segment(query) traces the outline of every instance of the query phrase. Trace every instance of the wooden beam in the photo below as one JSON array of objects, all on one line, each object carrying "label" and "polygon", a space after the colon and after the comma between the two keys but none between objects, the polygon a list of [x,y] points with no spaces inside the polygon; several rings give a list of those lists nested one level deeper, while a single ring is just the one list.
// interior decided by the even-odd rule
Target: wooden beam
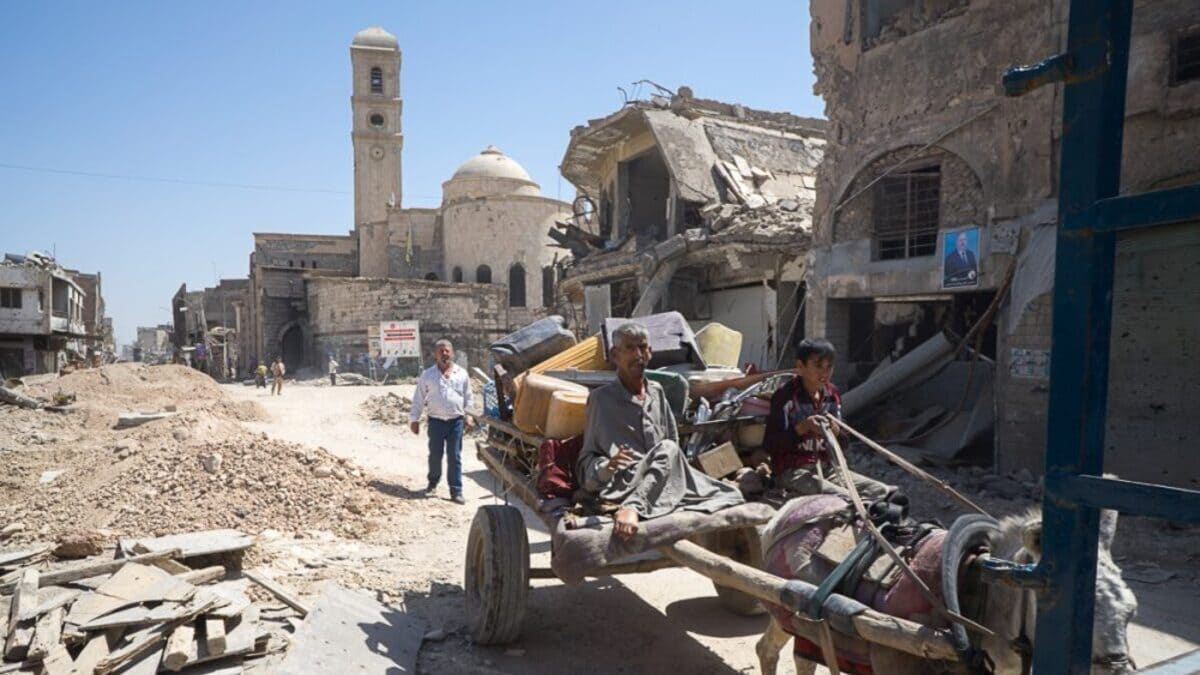
[{"label": "wooden beam", "polygon": [[[797,580],[786,580],[711,552],[692,542],[684,540],[658,550],[665,555],[722,585],[753,596],[766,603],[786,607],[803,605],[816,590],[816,586]],[[866,609],[848,618],[859,638],[928,659],[955,661],[958,657],[946,633],[913,622]],[[803,636],[820,645],[820,636],[814,631],[812,635]],[[785,602],[785,597],[792,601]]]},{"label": "wooden beam", "polygon": [[[128,563],[149,563],[155,560],[178,557],[179,553],[178,549],[162,551],[126,558],[86,564],[40,575],[38,582],[40,586],[56,585],[75,581],[114,572]],[[15,584],[0,585],[0,593],[8,593],[12,591]]]},{"label": "wooden beam", "polygon": [[310,610],[308,606],[299,600],[293,592],[280,585],[256,570],[245,570],[242,575],[265,589],[286,605],[300,613],[301,617],[306,616]]},{"label": "wooden beam", "polygon": [[66,613],[65,607],[58,607],[43,615],[37,622],[34,636],[29,649],[27,658],[35,660],[45,660],[61,642],[63,623]]},{"label": "wooden beam", "polygon": [[212,566],[176,575],[179,579],[195,585],[203,584],[221,579],[226,575],[226,568],[222,566]]},{"label": "wooden beam", "polygon": [[226,645],[226,629],[225,620],[219,617],[208,616],[204,618],[205,636],[205,643],[207,650],[210,654],[217,655],[224,654]]},{"label": "wooden beam", "polygon": [[194,651],[195,635],[195,625],[190,621],[177,627],[170,635],[167,641],[162,664],[165,669],[172,671],[179,671],[188,661],[190,652]]}]

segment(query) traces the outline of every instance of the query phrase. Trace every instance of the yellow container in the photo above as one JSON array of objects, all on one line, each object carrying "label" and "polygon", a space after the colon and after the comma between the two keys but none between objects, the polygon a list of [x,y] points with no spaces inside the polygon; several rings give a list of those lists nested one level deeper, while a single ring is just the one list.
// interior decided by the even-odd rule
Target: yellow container
[{"label": "yellow container", "polygon": [[722,324],[714,322],[707,325],[696,333],[696,343],[705,362],[709,367],[718,366],[737,368],[743,339],[742,333],[727,327]]},{"label": "yellow container", "polygon": [[556,391],[551,396],[545,428],[545,437],[553,439],[563,439],[581,435],[585,428],[585,416],[588,394],[569,391]]},{"label": "yellow container", "polygon": [[589,391],[586,387],[535,373],[526,373],[515,380],[518,389],[514,405],[513,423],[519,430],[532,434],[545,435],[551,400],[555,392],[566,391],[586,396]]},{"label": "yellow container", "polygon": [[530,368],[529,372],[540,374],[549,371],[575,369],[583,371],[606,370],[608,367],[600,336],[596,335],[581,342]]}]

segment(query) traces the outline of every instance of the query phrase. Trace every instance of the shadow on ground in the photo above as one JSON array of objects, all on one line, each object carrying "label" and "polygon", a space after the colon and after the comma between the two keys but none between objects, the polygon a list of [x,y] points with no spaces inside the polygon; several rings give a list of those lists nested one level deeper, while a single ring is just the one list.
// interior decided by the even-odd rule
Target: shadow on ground
[{"label": "shadow on ground", "polygon": [[688,633],[747,635],[761,631],[766,622],[762,617],[734,620],[719,607],[715,598],[676,602],[666,617],[618,581],[601,578],[571,588],[555,582],[540,582],[529,591],[527,610],[521,634],[511,645],[476,646],[466,637],[462,587],[435,583],[429,592],[409,592],[403,597],[407,610],[448,633],[444,641],[423,643],[418,660],[418,674],[473,672],[518,675],[559,675],[563,673],[699,673],[719,675],[739,673]]}]

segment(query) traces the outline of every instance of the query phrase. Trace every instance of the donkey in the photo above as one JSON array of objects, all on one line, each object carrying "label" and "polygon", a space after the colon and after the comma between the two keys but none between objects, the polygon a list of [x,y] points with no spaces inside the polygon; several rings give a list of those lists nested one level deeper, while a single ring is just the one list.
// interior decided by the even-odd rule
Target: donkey
[{"label": "donkey", "polygon": [[[819,584],[829,570],[827,562],[812,554],[836,528],[850,528],[843,518],[831,520],[827,517],[846,508],[841,498],[830,495],[798,497],[785,504],[767,525],[762,538],[766,570],[778,576]],[[957,593],[963,607],[972,608],[972,617],[995,633],[978,643],[994,665],[994,674],[1026,673],[1034,632],[1036,597],[1032,591],[999,584],[984,585],[977,575],[967,575],[962,592]],[[1137,669],[1128,655],[1127,626],[1138,606],[1110,552],[1118,518],[1115,511],[1102,511],[1099,543],[1093,647],[1092,675],[1121,675]],[[880,675],[916,675],[969,672],[959,663],[930,662],[880,645],[868,644],[834,635],[840,660],[846,650],[849,662],[843,669]],[[998,522],[984,519],[992,557],[1023,563],[1037,562],[1041,554],[1041,510],[1034,508]],[[775,675],[780,651],[793,636],[787,632],[789,611],[781,607],[768,607],[772,620],[756,647],[763,675]],[[920,549],[912,562],[931,589],[940,596],[942,544],[950,537],[940,529],[925,539],[934,545]],[[898,601],[891,597],[884,610],[905,609],[896,613],[923,624],[945,629],[946,625],[924,602]],[[802,638],[796,638],[795,667],[797,675],[815,674],[814,647]],[[878,593],[865,599],[867,604],[878,606],[884,596]],[[921,555],[938,557],[932,566]]]}]

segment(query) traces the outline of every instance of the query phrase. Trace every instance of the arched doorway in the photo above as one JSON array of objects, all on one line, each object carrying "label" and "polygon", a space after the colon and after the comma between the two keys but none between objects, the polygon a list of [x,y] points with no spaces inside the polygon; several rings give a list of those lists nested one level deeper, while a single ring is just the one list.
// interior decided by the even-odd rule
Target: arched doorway
[{"label": "arched doorway", "polygon": [[294,373],[304,365],[304,341],[303,332],[299,325],[293,325],[284,332],[280,341],[280,354],[289,373]]}]

